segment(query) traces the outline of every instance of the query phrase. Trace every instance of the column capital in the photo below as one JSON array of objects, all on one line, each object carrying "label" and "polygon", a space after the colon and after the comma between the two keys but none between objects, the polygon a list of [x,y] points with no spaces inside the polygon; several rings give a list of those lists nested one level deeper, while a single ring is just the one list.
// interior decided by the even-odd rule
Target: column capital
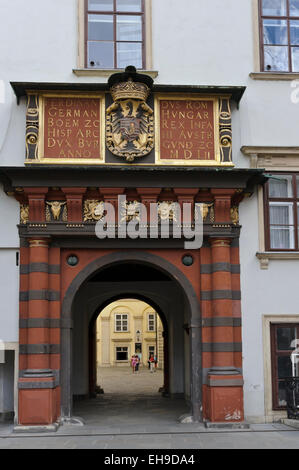
[{"label": "column capital", "polygon": [[232,238],[209,238],[209,242],[212,247],[230,247],[230,246],[232,242]]},{"label": "column capital", "polygon": [[50,241],[50,237],[48,238],[31,238],[28,240],[30,249],[31,248],[36,247],[43,247],[48,248]]}]

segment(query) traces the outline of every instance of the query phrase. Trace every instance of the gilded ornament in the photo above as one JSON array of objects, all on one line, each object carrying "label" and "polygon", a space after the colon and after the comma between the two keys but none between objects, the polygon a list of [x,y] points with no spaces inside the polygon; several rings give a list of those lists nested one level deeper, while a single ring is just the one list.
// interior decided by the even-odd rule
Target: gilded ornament
[{"label": "gilded ornament", "polygon": [[146,102],[150,92],[150,88],[144,82],[152,79],[136,73],[135,67],[127,67],[125,74],[115,74],[109,79],[113,85],[110,89],[114,102],[106,111],[106,143],[107,147],[111,153],[117,156],[125,158],[127,162],[132,162],[137,158],[142,157],[150,153],[154,147],[154,112]]},{"label": "gilded ornament", "polygon": [[136,201],[131,202],[127,201],[122,203],[122,209],[121,222],[130,222],[131,220],[140,221],[140,202]]},{"label": "gilded ornament", "polygon": [[104,215],[105,210],[104,207],[104,203],[103,201],[93,200],[85,200],[84,203],[84,214],[83,218],[84,222],[89,221],[98,221],[102,219]]},{"label": "gilded ornament", "polygon": [[29,205],[21,205],[20,208],[20,223],[23,224],[27,224],[29,221]]},{"label": "gilded ornament", "polygon": [[158,215],[160,219],[160,220],[165,221],[163,220],[177,221],[176,210],[176,205],[178,204],[171,201],[165,201],[163,202],[159,202],[158,205]]},{"label": "gilded ornament", "polygon": [[195,220],[198,220],[198,210],[200,210],[201,217],[203,221],[206,221],[207,218],[211,208],[213,207],[213,203],[208,203],[210,204],[204,203],[196,203],[195,206]]},{"label": "gilded ornament", "polygon": [[51,221],[51,219],[56,220],[60,220],[61,213],[62,209],[63,208],[63,216],[63,220],[66,221],[66,208],[67,207],[62,207],[66,205],[66,202],[56,201],[46,202],[46,203],[46,219],[47,221]]},{"label": "gilded ornament", "polygon": [[239,210],[237,206],[233,206],[231,209],[230,213],[231,215],[231,219],[234,225],[237,225],[239,222]]}]

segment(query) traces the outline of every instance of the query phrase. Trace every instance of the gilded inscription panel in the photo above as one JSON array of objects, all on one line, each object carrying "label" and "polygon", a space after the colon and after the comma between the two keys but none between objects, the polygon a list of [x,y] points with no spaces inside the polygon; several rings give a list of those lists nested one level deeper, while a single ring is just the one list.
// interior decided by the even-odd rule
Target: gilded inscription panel
[{"label": "gilded inscription panel", "polygon": [[225,164],[232,165],[232,161],[225,162],[221,155],[220,129],[219,120],[220,111],[219,106],[219,97],[192,95],[185,95],[156,95],[155,100],[156,127],[156,162],[160,164],[185,165],[199,165],[206,166],[221,165]]},{"label": "gilded inscription panel", "polygon": [[103,94],[91,95],[77,94],[67,95],[46,93],[39,96],[39,132],[34,158],[26,159],[26,163],[78,163],[89,164],[104,163],[104,134],[105,124],[104,119],[105,107]]}]

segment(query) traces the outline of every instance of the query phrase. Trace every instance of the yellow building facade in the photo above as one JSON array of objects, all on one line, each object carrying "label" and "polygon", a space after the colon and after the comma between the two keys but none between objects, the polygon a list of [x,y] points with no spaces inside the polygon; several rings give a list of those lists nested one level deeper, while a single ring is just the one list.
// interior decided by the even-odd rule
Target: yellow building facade
[{"label": "yellow building facade", "polygon": [[163,326],[160,318],[156,311],[148,304],[142,301],[135,299],[125,299],[113,302],[103,309],[97,320],[96,332],[97,338],[97,367],[114,367],[129,366],[132,355],[138,354],[140,358],[140,362],[141,366],[148,366],[148,358],[152,353],[157,359],[157,367],[162,370],[164,366],[163,333]]}]

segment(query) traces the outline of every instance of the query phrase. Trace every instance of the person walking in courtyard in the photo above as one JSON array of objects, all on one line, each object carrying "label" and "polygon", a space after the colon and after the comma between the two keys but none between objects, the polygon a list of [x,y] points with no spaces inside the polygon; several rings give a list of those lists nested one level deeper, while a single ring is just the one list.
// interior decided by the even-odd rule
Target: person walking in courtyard
[{"label": "person walking in courtyard", "polygon": [[133,355],[131,359],[132,372],[133,374],[135,373],[136,365],[137,360],[135,355]]},{"label": "person walking in courtyard", "polygon": [[150,366],[150,372],[153,373],[154,371],[154,366],[155,362],[154,357],[151,353],[149,360]]},{"label": "person walking in courtyard", "polygon": [[135,366],[135,373],[139,373],[139,367],[140,363],[139,356],[137,355],[135,355],[135,361],[136,359]]}]

